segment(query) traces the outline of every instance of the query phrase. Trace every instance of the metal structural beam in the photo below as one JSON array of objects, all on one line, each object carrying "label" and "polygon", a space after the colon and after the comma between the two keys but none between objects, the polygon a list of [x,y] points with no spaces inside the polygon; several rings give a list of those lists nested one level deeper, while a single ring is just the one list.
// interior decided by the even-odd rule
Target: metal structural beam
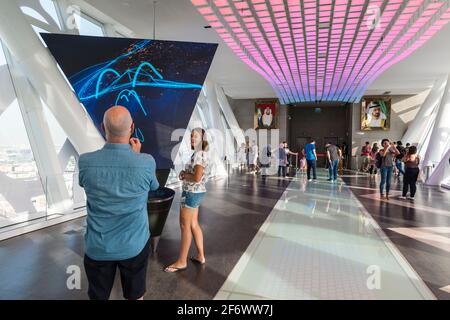
[{"label": "metal structural beam", "polygon": [[80,154],[98,149],[104,145],[104,140],[81,105],[73,92],[58,69],[55,61],[48,51],[43,45],[21,11],[18,4],[15,0],[1,0],[0,5],[0,37],[22,70],[38,93],[46,103],[76,149]]},{"label": "metal structural beam", "polygon": [[215,89],[218,102],[227,121],[230,126],[233,135],[238,147],[242,144],[246,142],[245,137],[242,130],[239,125],[233,112],[228,101],[223,88],[216,84]]},{"label": "metal structural beam", "polygon": [[41,180],[44,189],[46,194],[47,206],[63,211],[69,208],[71,202],[67,188],[64,180],[63,169],[60,165],[58,157],[56,153],[55,147],[39,96],[33,87],[29,82],[26,76],[22,74],[15,62],[13,57],[5,49],[5,55],[11,71],[11,76],[17,95],[18,102],[27,132],[31,147]]},{"label": "metal structural beam", "polygon": [[409,125],[407,130],[402,139],[402,141],[407,142],[421,146],[423,144],[425,135],[431,128],[430,126],[434,123],[434,119],[433,115],[436,116],[435,109],[440,105],[446,84],[448,75],[444,75],[436,79],[431,90],[425,100],[422,104],[413,121]]},{"label": "metal structural beam", "polygon": [[440,162],[435,168],[430,176],[425,183],[426,185],[439,186],[446,182],[450,182],[450,148],[448,148],[446,154],[445,154]]},{"label": "metal structural beam", "polygon": [[437,113],[435,123],[434,123],[427,149],[423,163],[424,166],[429,166],[434,167],[441,161],[443,157],[446,153],[450,144],[450,73],[444,90],[444,94]]}]

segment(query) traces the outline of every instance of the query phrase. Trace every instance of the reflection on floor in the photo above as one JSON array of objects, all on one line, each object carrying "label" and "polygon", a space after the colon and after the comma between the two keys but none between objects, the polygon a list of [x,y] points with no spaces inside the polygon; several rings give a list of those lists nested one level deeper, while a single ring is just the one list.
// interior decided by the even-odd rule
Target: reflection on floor
[{"label": "reflection on floor", "polygon": [[[410,216],[412,209],[405,204],[405,212],[398,212],[398,204],[374,202],[370,195],[376,193],[376,185],[368,178],[357,175],[343,177],[348,182],[328,183],[323,173],[317,183],[308,183],[302,175],[295,178],[259,177],[247,174],[235,174],[231,178],[209,182],[209,191],[200,212],[200,221],[204,229],[207,264],[201,267],[190,264],[187,271],[176,274],[165,274],[161,268],[175,259],[179,248],[178,193],[164,230],[157,254],[150,258],[146,299],[282,299],[430,299],[434,297],[405,259],[385,236],[371,217],[373,214],[384,230],[439,298],[449,295],[449,276],[444,282],[441,276],[449,275],[448,252],[436,246],[441,242],[448,244],[443,238],[448,238],[448,199],[432,191],[421,190],[419,199],[428,192],[427,197],[444,203],[424,202],[418,201],[417,206],[435,208],[437,213],[431,219],[421,214]],[[86,299],[87,283],[82,265],[84,218],[0,242],[0,299]],[[79,266],[81,271],[81,290],[69,290],[66,284],[68,266]],[[121,299],[120,281],[117,274],[116,284],[111,299]],[[416,254],[424,258],[436,258],[431,265],[425,261],[410,259]],[[427,241],[411,240],[416,237]],[[387,206],[397,211],[386,210]]]},{"label": "reflection on floor", "polygon": [[246,252],[236,266],[215,298],[222,299],[434,299],[432,294],[409,266],[395,250],[381,238],[372,219],[361,207],[359,202],[344,183],[328,183],[323,175],[318,182],[307,182],[304,176],[299,176],[292,181]]},{"label": "reflection on floor", "polygon": [[428,187],[418,184],[418,190],[414,202],[399,199],[402,185],[401,179],[393,179],[393,189],[390,200],[379,200],[379,194],[378,189],[379,177],[370,178],[365,175],[352,173],[344,176],[343,180],[349,185],[352,191],[365,208],[374,218],[386,234],[432,291],[438,299],[450,299],[450,190],[433,187]]},{"label": "reflection on floor", "polygon": [[[146,299],[212,299],[220,288],[230,272],[250,243],[280,197],[289,181],[268,180],[264,184],[253,175],[235,175],[228,180],[224,179],[208,183],[208,194],[200,210],[199,218],[204,231],[207,265],[203,268],[190,264],[187,271],[177,274],[167,274],[162,271],[163,267],[176,259],[178,253],[180,234],[178,218],[179,202],[179,192],[176,197],[164,229],[157,254],[150,258]],[[87,282],[83,267],[82,258],[84,253],[83,238],[85,219],[83,218],[0,242],[0,299],[87,299]],[[81,290],[69,290],[65,284],[69,276],[66,272],[69,266],[78,266],[81,271]],[[115,287],[111,295],[111,299],[122,299],[120,281],[117,274]]]}]

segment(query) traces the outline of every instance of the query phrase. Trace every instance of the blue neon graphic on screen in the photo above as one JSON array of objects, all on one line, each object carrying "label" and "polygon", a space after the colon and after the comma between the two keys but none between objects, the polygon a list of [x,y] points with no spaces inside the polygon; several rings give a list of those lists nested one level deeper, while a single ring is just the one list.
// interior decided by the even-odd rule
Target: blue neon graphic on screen
[{"label": "blue neon graphic on screen", "polygon": [[178,141],[171,141],[172,130],[179,128],[186,128],[217,48],[216,44],[131,39],[49,34],[42,34],[43,39],[65,74],[81,102],[102,134],[101,126],[104,112],[113,105],[124,105],[130,112],[135,123],[135,135],[143,144],[143,151],[154,155],[158,169],[172,168],[171,151]]}]

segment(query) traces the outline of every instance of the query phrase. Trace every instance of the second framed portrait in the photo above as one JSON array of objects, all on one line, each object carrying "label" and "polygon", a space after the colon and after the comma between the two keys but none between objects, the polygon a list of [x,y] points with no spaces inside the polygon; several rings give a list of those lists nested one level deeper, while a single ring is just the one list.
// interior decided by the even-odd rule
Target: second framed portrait
[{"label": "second framed portrait", "polygon": [[386,131],[390,129],[391,103],[391,98],[387,97],[364,97],[361,104],[361,130],[365,131],[376,130],[384,130]]}]

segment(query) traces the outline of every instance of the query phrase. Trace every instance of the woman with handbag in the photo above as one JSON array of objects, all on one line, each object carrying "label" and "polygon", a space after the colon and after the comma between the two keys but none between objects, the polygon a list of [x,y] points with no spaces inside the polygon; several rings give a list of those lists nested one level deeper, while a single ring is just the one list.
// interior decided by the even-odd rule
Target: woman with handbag
[{"label": "woman with handbag", "polygon": [[[405,171],[403,181],[403,190],[402,195],[399,199],[406,199],[413,200],[416,192],[416,185],[419,174],[420,169],[419,168],[420,158],[417,152],[417,148],[414,146],[410,146],[407,153],[402,160],[405,165]],[[408,188],[411,196],[407,197]]]}]

